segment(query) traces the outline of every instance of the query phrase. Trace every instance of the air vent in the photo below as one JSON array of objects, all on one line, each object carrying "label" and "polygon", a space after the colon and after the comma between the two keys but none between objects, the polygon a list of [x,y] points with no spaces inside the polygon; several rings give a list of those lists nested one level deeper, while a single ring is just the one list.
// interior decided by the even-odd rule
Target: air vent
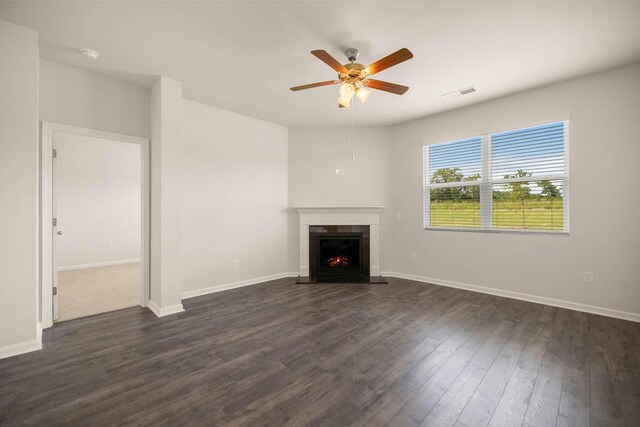
[{"label": "air vent", "polygon": [[475,87],[471,86],[471,87],[464,88],[459,90],[442,95],[443,98],[450,99],[459,97],[463,95],[468,95],[466,94],[472,93],[476,91]]}]

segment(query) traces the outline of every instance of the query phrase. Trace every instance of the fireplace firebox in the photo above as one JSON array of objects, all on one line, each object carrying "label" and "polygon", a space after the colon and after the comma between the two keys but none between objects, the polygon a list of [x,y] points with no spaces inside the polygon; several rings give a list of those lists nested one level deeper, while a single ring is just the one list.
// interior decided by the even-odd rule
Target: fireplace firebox
[{"label": "fireplace firebox", "polygon": [[369,276],[369,225],[355,225],[323,226],[309,226],[310,277],[317,282],[328,281],[359,281]]},{"label": "fireplace firebox", "polygon": [[353,276],[362,276],[361,266],[362,238],[361,234],[354,235],[340,235],[318,236],[317,243],[317,276],[342,276],[346,275]]}]

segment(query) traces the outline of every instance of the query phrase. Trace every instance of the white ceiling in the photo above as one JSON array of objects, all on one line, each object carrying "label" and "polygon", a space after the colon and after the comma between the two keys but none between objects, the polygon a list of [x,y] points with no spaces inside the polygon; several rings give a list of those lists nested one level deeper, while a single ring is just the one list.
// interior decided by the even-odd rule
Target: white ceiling
[{"label": "white ceiling", "polygon": [[[141,2],[0,2],[0,18],[39,30],[43,58],[147,84],[159,73],[183,82],[183,96],[204,103],[287,126],[317,126],[346,125],[355,119],[359,125],[390,125],[561,80],[640,61],[640,2],[363,2]],[[335,78],[336,73],[309,53],[312,49],[325,49],[341,61],[348,62],[342,53],[349,46],[360,49],[360,61],[366,65],[404,46],[414,52],[414,59],[378,74],[379,79],[411,86],[403,97],[375,91],[364,106],[348,109],[337,109],[338,87],[323,87],[293,94],[288,87]],[[440,95],[475,84],[478,92],[456,99],[445,99]],[[98,61],[91,61],[76,53],[81,46],[97,50],[101,55]]]}]

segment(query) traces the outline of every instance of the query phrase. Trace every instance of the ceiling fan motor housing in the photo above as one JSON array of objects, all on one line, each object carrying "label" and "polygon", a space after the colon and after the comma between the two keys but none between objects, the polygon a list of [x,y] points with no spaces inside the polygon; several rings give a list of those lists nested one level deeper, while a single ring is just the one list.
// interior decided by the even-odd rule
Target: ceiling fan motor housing
[{"label": "ceiling fan motor housing", "polygon": [[352,48],[346,51],[345,53],[348,58],[350,63],[343,65],[348,70],[347,73],[342,74],[341,73],[339,77],[341,81],[351,83],[353,84],[359,81],[364,80],[367,76],[366,72],[364,71],[365,67],[364,65],[355,62],[359,55],[359,50]]},{"label": "ceiling fan motor housing", "polygon": [[365,70],[364,65],[356,63],[350,63],[345,65],[346,70],[347,68],[347,73],[339,74],[339,79],[344,82],[355,83],[363,80],[368,76]]}]

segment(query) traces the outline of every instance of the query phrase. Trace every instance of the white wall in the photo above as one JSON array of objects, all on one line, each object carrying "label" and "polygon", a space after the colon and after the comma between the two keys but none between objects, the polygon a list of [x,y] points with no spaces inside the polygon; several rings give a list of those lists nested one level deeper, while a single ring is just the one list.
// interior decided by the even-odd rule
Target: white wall
[{"label": "white wall", "polygon": [[[393,153],[393,189],[395,210],[403,215],[403,221],[395,221],[393,271],[436,279],[495,288],[640,314],[640,220],[640,186],[633,184],[637,178],[637,164],[640,157],[640,64],[526,92],[397,126],[392,129]],[[422,144],[478,135],[496,130],[526,125],[570,117],[570,236],[430,231],[422,231]],[[594,271],[594,284],[583,283],[583,270]],[[418,261],[412,261],[411,253],[418,253]]]},{"label": "white wall", "polygon": [[[388,128],[367,127],[353,129],[347,128],[294,128],[289,130],[289,207],[310,206],[384,206],[385,209],[381,215],[380,236],[380,261],[382,270],[390,271],[392,267],[392,244],[391,145]],[[297,272],[299,268],[299,230],[297,213],[289,212],[289,271]],[[335,169],[341,169],[344,173],[336,177]]]},{"label": "white wall", "polygon": [[149,306],[159,317],[183,311],[181,296],[183,279],[180,266],[181,242],[180,216],[181,210],[181,184],[179,179],[181,172],[182,83],[161,75],[152,88],[150,99],[151,129],[150,166],[151,170],[150,233],[150,295]]},{"label": "white wall", "polygon": [[40,120],[135,136],[150,137],[150,132],[150,89],[129,83],[114,78],[46,60],[40,60]]},{"label": "white wall", "polygon": [[58,267],[66,268],[91,264],[104,264],[126,260],[139,259],[141,255],[141,145],[73,135],[61,134],[56,138],[57,160],[56,192],[58,227],[64,234],[57,239]]},{"label": "white wall", "polygon": [[0,222],[3,228],[0,251],[0,358],[39,348],[39,336],[37,331],[38,313],[38,93],[38,34],[34,31],[0,20]]},{"label": "white wall", "polygon": [[[181,175],[181,248],[183,291],[188,292],[251,279],[284,273],[287,267],[287,128],[240,115],[185,99],[182,106]],[[238,269],[232,264],[236,258],[239,262]]]}]

